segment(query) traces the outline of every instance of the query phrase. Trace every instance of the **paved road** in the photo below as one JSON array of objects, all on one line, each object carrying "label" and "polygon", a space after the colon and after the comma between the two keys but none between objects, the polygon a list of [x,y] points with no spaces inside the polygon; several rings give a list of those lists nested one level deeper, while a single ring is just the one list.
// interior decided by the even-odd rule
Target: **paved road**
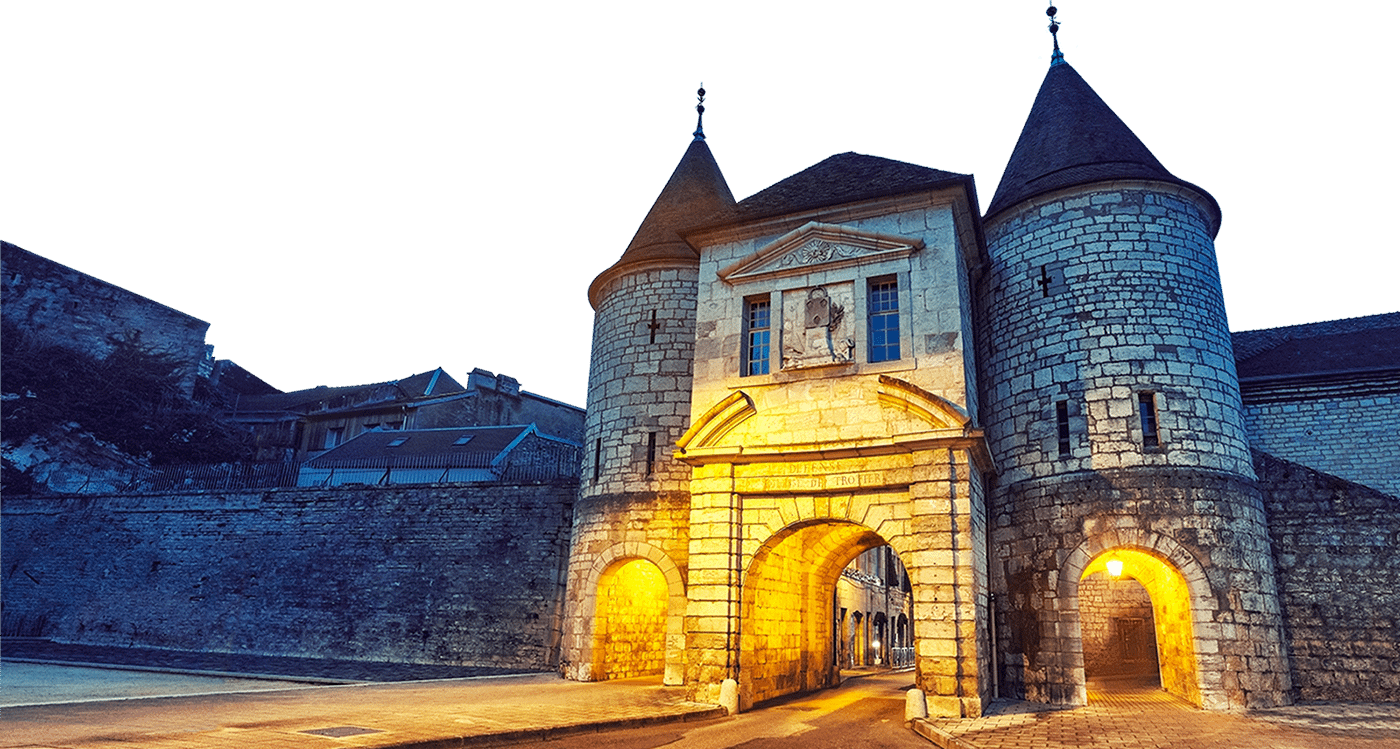
[{"label": "paved road", "polygon": [[695,723],[682,723],[565,737],[545,742],[531,742],[525,746],[547,746],[553,749],[652,749],[663,746],[669,749],[724,749],[732,747],[762,747],[766,749],[932,749],[933,745],[904,726],[905,691],[914,685],[911,672],[870,675],[849,679],[838,688],[772,702],[759,709],[728,718]]}]

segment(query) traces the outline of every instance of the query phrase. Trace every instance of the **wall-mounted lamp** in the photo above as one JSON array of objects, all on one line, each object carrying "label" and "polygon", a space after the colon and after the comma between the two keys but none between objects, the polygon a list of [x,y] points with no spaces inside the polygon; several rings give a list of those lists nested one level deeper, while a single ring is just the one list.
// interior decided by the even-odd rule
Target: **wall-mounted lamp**
[{"label": "wall-mounted lamp", "polygon": [[1107,570],[1111,576],[1118,577],[1122,575],[1124,565],[1122,560],[1114,558],[1110,558],[1106,563]]}]

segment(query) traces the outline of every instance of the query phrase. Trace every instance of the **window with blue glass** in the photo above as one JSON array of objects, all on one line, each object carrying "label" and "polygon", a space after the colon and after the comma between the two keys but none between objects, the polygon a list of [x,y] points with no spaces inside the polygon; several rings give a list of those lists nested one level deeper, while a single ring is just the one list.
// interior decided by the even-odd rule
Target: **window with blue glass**
[{"label": "window with blue glass", "polygon": [[868,291],[869,362],[881,362],[901,359],[898,290],[897,281],[893,277],[871,280]]},{"label": "window with blue glass", "polygon": [[769,374],[769,367],[771,332],[771,304],[768,298],[745,300],[745,340],[744,359],[742,373],[747,375]]}]

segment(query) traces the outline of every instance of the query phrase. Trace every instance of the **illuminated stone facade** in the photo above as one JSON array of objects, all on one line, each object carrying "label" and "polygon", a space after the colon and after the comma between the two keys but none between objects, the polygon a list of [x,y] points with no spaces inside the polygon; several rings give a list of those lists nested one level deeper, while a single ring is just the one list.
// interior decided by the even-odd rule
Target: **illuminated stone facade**
[{"label": "illuminated stone facade", "polygon": [[[627,251],[589,289],[596,313],[582,494],[574,520],[563,651],[564,674],[584,680],[653,672],[704,701],[718,701],[724,680],[737,681],[740,708],[840,682],[840,669],[867,662],[873,637],[842,601],[843,569],[863,554],[888,548],[907,571],[914,678],[933,715],[976,716],[997,695],[1066,704],[1086,702],[1086,657],[1104,655],[1113,626],[1133,627],[1166,690],[1206,709],[1240,709],[1284,704],[1295,694],[1289,648],[1309,647],[1318,695],[1347,676],[1324,642],[1284,641],[1284,616],[1298,616],[1313,591],[1295,589],[1275,573],[1274,550],[1319,544],[1270,526],[1264,502],[1292,502],[1256,476],[1214,252],[1221,212],[1209,193],[1170,174],[1070,66],[1053,63],[985,216],[980,216],[971,177],[853,153],[839,154],[735,204],[702,135],[693,142]],[[1364,626],[1372,610],[1356,601],[1315,619],[1352,625],[1373,651],[1395,646],[1393,625]],[[1104,595],[1103,577],[1122,575],[1142,592],[1134,599]],[[1366,661],[1367,688],[1388,685],[1385,663]],[[635,563],[649,573],[624,586],[623,566]],[[1372,525],[1384,529],[1398,513],[1379,506]],[[1290,517],[1314,517],[1314,509],[1289,507]]]}]

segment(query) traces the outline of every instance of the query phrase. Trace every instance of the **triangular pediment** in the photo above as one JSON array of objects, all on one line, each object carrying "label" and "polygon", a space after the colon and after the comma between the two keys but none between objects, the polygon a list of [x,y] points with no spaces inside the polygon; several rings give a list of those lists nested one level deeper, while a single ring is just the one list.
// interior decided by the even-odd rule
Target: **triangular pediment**
[{"label": "triangular pediment", "polygon": [[728,283],[808,273],[815,269],[824,269],[864,263],[876,259],[894,259],[906,256],[924,248],[922,239],[860,231],[844,226],[813,221],[784,235],[766,245],[753,254],[721,270],[719,276]]}]

